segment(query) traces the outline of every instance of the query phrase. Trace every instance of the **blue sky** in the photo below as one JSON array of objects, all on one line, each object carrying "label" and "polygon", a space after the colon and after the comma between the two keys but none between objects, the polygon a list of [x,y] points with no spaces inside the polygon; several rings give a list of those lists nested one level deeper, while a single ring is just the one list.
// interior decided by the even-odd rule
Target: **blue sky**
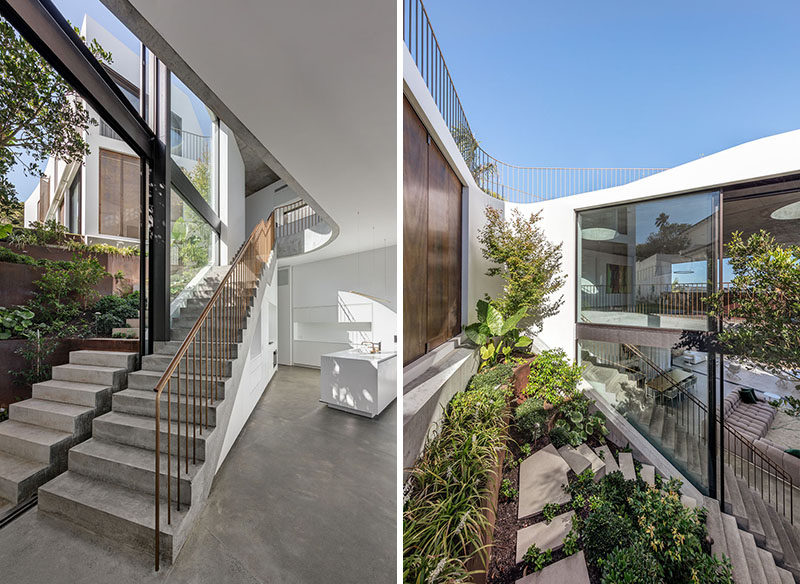
[{"label": "blue sky", "polygon": [[471,126],[482,146],[491,154],[510,163],[537,166],[613,167],[672,166],[757,138],[800,128],[800,35],[796,34],[800,15],[800,2],[772,0],[758,2],[702,0],[649,2],[624,0],[555,2],[512,0],[492,3],[474,0],[426,0],[425,4]]}]

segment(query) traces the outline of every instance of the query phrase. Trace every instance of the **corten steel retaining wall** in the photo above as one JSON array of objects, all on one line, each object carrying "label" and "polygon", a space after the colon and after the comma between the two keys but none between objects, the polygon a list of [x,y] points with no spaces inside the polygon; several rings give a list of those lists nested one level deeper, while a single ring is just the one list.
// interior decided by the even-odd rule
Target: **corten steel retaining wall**
[{"label": "corten steel retaining wall", "polygon": [[[15,383],[16,378],[9,371],[14,370],[20,370],[28,367],[27,361],[15,351],[26,342],[21,339],[0,340],[0,407],[8,407],[9,404],[19,400],[31,398],[31,385]],[[68,338],[62,340],[48,360],[52,366],[68,363],[70,351],[79,350],[95,350],[129,352],[137,352],[139,348],[137,339]]]}]

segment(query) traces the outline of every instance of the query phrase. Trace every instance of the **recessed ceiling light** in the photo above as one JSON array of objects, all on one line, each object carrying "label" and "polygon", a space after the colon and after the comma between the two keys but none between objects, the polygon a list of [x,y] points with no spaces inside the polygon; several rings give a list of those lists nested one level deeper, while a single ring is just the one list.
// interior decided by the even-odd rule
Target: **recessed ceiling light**
[{"label": "recessed ceiling light", "polygon": [[614,239],[617,235],[617,232],[613,229],[598,227],[588,228],[582,229],[581,233],[583,239],[595,241],[605,241]]},{"label": "recessed ceiling light", "polygon": [[772,219],[781,220],[795,220],[800,219],[800,200],[786,205],[772,212],[770,216]]}]

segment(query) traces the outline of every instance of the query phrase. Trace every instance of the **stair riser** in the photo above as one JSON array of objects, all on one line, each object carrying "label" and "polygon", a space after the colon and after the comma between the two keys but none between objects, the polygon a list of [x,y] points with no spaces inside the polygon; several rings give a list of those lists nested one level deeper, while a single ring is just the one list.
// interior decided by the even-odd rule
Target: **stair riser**
[{"label": "stair riser", "polygon": [[[93,439],[104,440],[155,451],[155,431],[151,430],[104,422],[98,417],[93,424]],[[197,460],[205,460],[205,438],[198,437],[194,453]],[[167,453],[167,443],[166,422],[162,423],[161,440],[160,440],[162,452]],[[171,453],[176,456],[178,452],[178,436],[172,433],[170,443]],[[180,438],[180,449],[182,454],[186,446],[186,438],[183,434]],[[193,439],[191,434],[188,438],[188,445],[190,456],[193,452]],[[189,432],[191,433],[191,426]]]},{"label": "stair riser", "polygon": [[[147,355],[144,360],[142,370],[148,371],[163,372],[171,362],[172,358],[167,356],[153,355]],[[201,355],[197,355],[195,360],[191,354],[192,350],[190,348],[189,353],[190,354],[188,365],[189,376],[191,379],[192,373],[192,368],[196,367],[198,372],[205,371],[206,367],[212,366],[206,363],[201,359]],[[228,377],[231,375],[232,367],[232,363],[223,363],[221,368],[223,376]],[[181,365],[182,372],[186,366],[186,360],[184,359]]]},{"label": "stair riser", "polygon": [[38,462],[53,464],[57,468],[62,469],[61,472],[66,468],[67,454],[68,451],[74,443],[74,439],[66,439],[52,445],[44,445],[32,442],[15,436],[7,435],[0,435],[0,450],[16,456]]},{"label": "stair riser", "polygon": [[137,359],[136,355],[129,355],[125,353],[115,353],[109,352],[101,355],[89,354],[78,351],[71,351],[69,358],[69,363],[79,365],[84,365],[121,368],[131,371],[136,369]]},{"label": "stair riser", "polygon": [[[72,450],[69,455],[69,467],[70,471],[153,495],[155,491],[155,469],[144,469],[131,466],[120,462],[94,456],[78,451]],[[181,502],[187,505],[191,504],[192,490],[191,482],[183,475],[180,480]],[[165,500],[167,495],[166,475],[166,462],[162,461],[160,488],[162,496]],[[177,501],[177,484],[176,469],[172,466],[173,472],[170,496],[172,501]],[[190,466],[192,461],[190,456]],[[181,466],[182,471],[185,466]],[[173,461],[173,465],[177,462]]]},{"label": "stair riser", "polygon": [[122,371],[109,372],[96,370],[75,370],[57,366],[52,368],[52,379],[59,380],[110,386],[116,390],[125,386],[128,372]]},{"label": "stair riser", "polygon": [[[216,399],[223,399],[225,390],[225,381],[207,382],[198,377],[197,382],[197,393],[198,397],[205,394],[214,395]],[[135,378],[132,376],[127,388],[134,389],[153,391],[158,380],[151,377],[140,376]],[[169,392],[174,395],[180,390],[181,396],[185,395],[184,382],[184,377],[182,374],[179,384],[175,375],[169,385]],[[192,379],[190,374],[189,379],[189,396],[192,397]],[[165,387],[164,392],[168,391]]]},{"label": "stair riser", "polygon": [[[152,553],[154,544],[154,530],[114,515],[110,515],[99,510],[46,490],[40,490],[38,500],[38,510],[43,513],[69,521],[90,531],[112,541],[146,553]],[[172,535],[162,531],[160,538],[160,556],[164,562],[172,562]],[[166,525],[166,507],[162,504],[162,521]]]},{"label": "stair riser", "polygon": [[110,387],[107,391],[95,392],[82,391],[63,388],[59,388],[48,386],[42,386],[37,384],[33,386],[32,397],[42,399],[63,403],[86,406],[94,408],[98,415],[110,411],[111,403],[111,392]]},{"label": "stair riser", "polygon": [[24,402],[9,405],[9,419],[69,433],[80,440],[91,433],[91,422],[94,417],[94,411],[75,416],[24,407]]},{"label": "stair riser", "polygon": [[[155,401],[116,394],[113,399],[113,410],[117,412],[148,417],[155,417]],[[200,396],[196,397],[198,405],[192,407],[193,398],[190,393],[188,408],[189,423],[191,432],[191,424],[195,421],[199,424],[201,420],[204,426],[208,425],[213,428],[216,424],[216,409],[211,407],[206,408],[200,404]],[[182,393],[180,407],[180,418],[182,425],[186,422],[187,407]],[[179,416],[176,399],[172,399],[170,420],[177,421]],[[167,420],[167,400],[162,397],[160,413],[160,419]]]}]

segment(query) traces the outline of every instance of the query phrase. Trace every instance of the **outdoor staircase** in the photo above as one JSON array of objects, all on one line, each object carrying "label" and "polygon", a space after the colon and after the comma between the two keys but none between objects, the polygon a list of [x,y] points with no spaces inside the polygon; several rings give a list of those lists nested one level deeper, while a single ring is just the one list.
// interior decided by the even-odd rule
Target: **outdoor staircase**
[{"label": "outdoor staircase", "polygon": [[114,327],[112,330],[112,336],[116,338],[120,338],[139,339],[139,331],[140,321],[138,317],[136,318],[132,318],[126,319],[125,327]]},{"label": "outdoor staircase", "polygon": [[93,419],[111,410],[112,395],[124,388],[130,371],[135,369],[138,358],[138,353],[81,350],[70,352],[68,364],[53,366],[51,380],[33,384],[32,398],[11,404],[9,410],[9,419],[0,425],[0,507],[12,507],[31,498],[41,485],[66,470],[68,449],[90,437]]},{"label": "outdoor staircase", "polygon": [[[44,513],[66,519],[112,541],[152,553],[154,548],[155,482],[155,431],[156,385],[228,270],[228,265],[211,269],[194,291],[172,326],[172,341],[156,343],[155,354],[144,356],[141,370],[128,374],[128,388],[115,394],[110,412],[93,420],[92,438],[69,451],[68,471],[41,487],[39,491],[39,510]],[[178,445],[177,416],[181,415],[182,425],[193,415],[193,408],[205,408],[205,404],[190,404],[183,400],[180,415],[175,406],[178,383],[170,383],[172,408],[167,408],[167,390],[161,395],[161,420],[171,419],[171,425],[162,422],[160,429],[162,448],[160,471],[161,497],[160,557],[168,562],[173,561],[186,539],[193,523],[209,493],[226,430],[218,428],[222,416],[229,416],[233,400],[225,400],[226,391],[230,391],[232,365],[238,357],[239,344],[256,296],[257,288],[241,289],[240,295],[248,299],[244,320],[234,323],[237,337],[231,345],[231,359],[223,362],[223,370],[215,388],[207,377],[198,377],[198,384],[212,395],[202,419],[209,424],[194,435],[184,432]],[[180,465],[180,511],[171,506],[171,522],[167,525],[167,439],[171,446],[171,499],[175,502],[178,496],[178,465]],[[265,266],[256,285],[265,278],[270,282],[274,271],[274,253],[269,265]],[[208,346],[198,350],[197,361],[204,359]],[[182,400],[187,387],[181,382]]]}]

